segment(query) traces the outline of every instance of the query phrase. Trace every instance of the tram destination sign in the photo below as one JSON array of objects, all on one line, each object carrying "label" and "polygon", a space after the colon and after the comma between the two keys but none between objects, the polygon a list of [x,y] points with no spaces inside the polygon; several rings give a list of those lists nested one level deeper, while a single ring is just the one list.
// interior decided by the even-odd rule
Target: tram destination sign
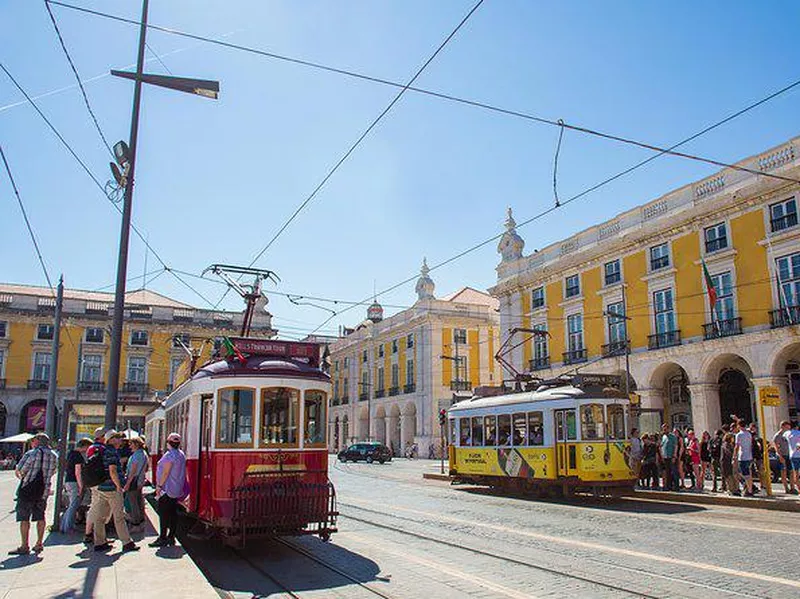
[{"label": "tram destination sign", "polygon": [[241,352],[255,356],[262,356],[283,357],[297,359],[312,363],[316,363],[319,359],[319,345],[315,343],[298,342],[248,338],[236,337],[232,337],[231,341]]},{"label": "tram destination sign", "polygon": [[580,373],[574,376],[573,381],[574,385],[585,389],[590,388],[600,389],[609,388],[622,389],[622,377],[616,375]]}]

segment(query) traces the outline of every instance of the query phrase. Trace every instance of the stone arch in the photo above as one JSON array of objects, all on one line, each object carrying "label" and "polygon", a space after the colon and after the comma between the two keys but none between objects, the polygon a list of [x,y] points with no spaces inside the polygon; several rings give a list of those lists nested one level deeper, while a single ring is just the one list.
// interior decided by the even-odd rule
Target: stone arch
[{"label": "stone arch", "polygon": [[375,433],[376,440],[382,443],[386,444],[386,414],[384,406],[378,406],[375,413],[373,429]]},{"label": "stone arch", "polygon": [[358,421],[358,431],[357,436],[358,440],[368,440],[370,436],[369,427],[369,408],[366,406],[362,406],[359,412]]},{"label": "stone arch", "polygon": [[400,407],[396,403],[391,406],[387,424],[387,444],[392,450],[394,456],[401,455],[402,450],[401,429],[401,414]]},{"label": "stone arch", "polygon": [[709,402],[717,404],[708,406],[708,413],[713,416],[713,425],[729,422],[731,413],[749,422],[753,421],[755,415],[753,386],[751,381],[754,375],[753,370],[748,360],[738,354],[730,353],[725,353],[708,357],[702,364],[701,369],[702,382],[709,383]]},{"label": "stone arch", "polygon": [[780,418],[788,417],[792,420],[800,419],[800,342],[791,340],[777,347],[769,358],[768,366],[770,374],[777,379],[776,383],[780,381],[785,381],[784,389],[787,393],[787,402],[788,414],[784,411]]},{"label": "stone arch", "polygon": [[667,424],[672,428],[686,428],[692,426],[692,398],[689,386],[689,377],[685,368],[676,362],[666,362],[655,368],[650,377],[650,386],[653,393],[652,409],[663,409],[663,422]]},{"label": "stone arch", "polygon": [[402,411],[401,424],[401,438],[402,448],[404,449],[415,442],[416,432],[416,414],[417,412],[416,405],[413,401],[409,401],[404,407]]}]

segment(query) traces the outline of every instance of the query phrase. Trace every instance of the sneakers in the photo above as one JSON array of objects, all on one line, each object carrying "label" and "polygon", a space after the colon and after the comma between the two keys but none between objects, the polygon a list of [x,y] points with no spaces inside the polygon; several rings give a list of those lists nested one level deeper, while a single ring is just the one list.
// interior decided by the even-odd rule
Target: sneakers
[{"label": "sneakers", "polygon": [[133,541],[131,541],[122,546],[122,552],[124,553],[138,551],[140,550],[140,547],[136,545]]},{"label": "sneakers", "polygon": [[94,551],[97,552],[103,552],[108,551],[112,549],[112,545],[107,542],[100,545],[95,545],[94,547]]},{"label": "sneakers", "polygon": [[28,555],[30,552],[30,548],[28,547],[21,546],[8,552],[9,555]]},{"label": "sneakers", "polygon": [[167,540],[163,538],[159,537],[157,539],[147,545],[150,547],[154,547],[155,548],[167,546]]},{"label": "sneakers", "polygon": [[86,545],[91,545],[94,543],[93,534],[86,534],[83,539],[83,543]]}]

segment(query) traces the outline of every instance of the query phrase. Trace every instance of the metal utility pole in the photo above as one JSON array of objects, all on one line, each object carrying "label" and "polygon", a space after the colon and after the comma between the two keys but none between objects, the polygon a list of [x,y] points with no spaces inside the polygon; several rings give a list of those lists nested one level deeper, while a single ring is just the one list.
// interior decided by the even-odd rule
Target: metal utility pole
[{"label": "metal utility pole", "polygon": [[64,289],[63,284],[63,274],[59,280],[56,299],[53,336],[52,343],[50,372],[49,370],[48,393],[46,407],[45,432],[53,439],[55,439],[56,430],[56,407],[55,403],[57,387],[57,379],[58,363],[60,344],[60,331]]},{"label": "metal utility pole", "polygon": [[121,173],[116,164],[111,163],[112,171],[118,184],[124,188],[124,197],[118,259],[109,366],[109,375],[105,411],[105,427],[116,427],[122,339],[127,270],[127,265],[135,168],[142,83],[146,83],[208,98],[218,99],[219,83],[215,81],[147,74],[143,73],[144,58],[147,26],[148,0],[143,0],[138,49],[136,73],[132,73],[112,70],[111,75],[134,80],[134,92],[129,142],[127,146],[122,141],[114,145],[114,152],[118,163],[125,168]]},{"label": "metal utility pole", "polygon": [[116,427],[121,354],[129,240],[134,180],[134,175],[141,97],[142,80],[147,26],[148,0],[143,0],[136,71],[137,78],[135,82],[129,143],[128,168],[124,196],[119,249],[110,353],[108,386],[107,390],[104,423],[107,428]]}]

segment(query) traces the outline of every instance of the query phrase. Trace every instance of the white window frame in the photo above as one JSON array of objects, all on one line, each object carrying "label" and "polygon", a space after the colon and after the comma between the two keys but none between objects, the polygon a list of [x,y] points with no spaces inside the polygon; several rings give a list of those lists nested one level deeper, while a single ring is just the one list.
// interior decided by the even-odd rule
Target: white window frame
[{"label": "white window frame", "polygon": [[[652,296],[653,310],[653,318],[654,334],[659,335],[667,335],[667,334],[678,331],[678,323],[675,305],[675,296],[673,287],[666,287],[653,292]],[[662,294],[669,292],[669,299],[670,309],[666,310],[658,311],[658,303],[656,299],[657,295]],[[672,329],[659,330],[659,315],[671,313]]]},{"label": "white window frame", "polygon": [[175,389],[175,381],[178,371],[184,363],[185,358],[181,357],[171,357],[170,361],[169,384],[171,388]]},{"label": "white window frame", "polygon": [[[735,273],[731,270],[725,270],[714,274],[710,272],[710,276],[713,281],[718,297],[713,313],[714,320],[719,321],[734,320],[737,316],[736,288],[735,279]],[[730,279],[729,293],[722,293],[724,290],[721,285],[721,280],[726,274]],[[724,300],[729,300],[729,311],[727,308],[723,315],[719,312]],[[711,315],[711,310],[709,306],[709,315]]]},{"label": "white window frame", "polygon": [[385,371],[383,366],[380,366],[377,371],[377,389],[382,391],[386,389],[385,382]]},{"label": "white window frame", "polygon": [[[566,349],[568,353],[575,353],[586,349],[585,337],[584,317],[582,311],[567,315],[565,331],[566,335]],[[580,329],[576,331],[572,331],[572,323],[577,321],[575,319],[579,319],[580,325]],[[580,345],[576,346],[574,343],[575,339],[580,341]]]},{"label": "white window frame", "polygon": [[[52,341],[54,334],[54,325],[47,323],[39,323],[37,326],[36,340],[41,341]],[[49,336],[43,337],[41,335],[43,327],[48,327],[43,330],[50,330]]]},{"label": "white window frame", "polygon": [[[649,272],[658,272],[666,270],[672,266],[671,248],[669,242],[664,242],[648,248],[648,268]],[[659,252],[658,259],[665,258],[667,263],[654,268],[654,250],[659,250],[662,248],[666,249],[663,253]]]},{"label": "white window frame", "polygon": [[[544,286],[540,286],[531,290],[531,310],[535,310],[542,309],[546,307],[546,292]],[[535,303],[537,299],[534,295],[538,292],[541,292],[541,305],[536,305]]]},{"label": "white window frame", "polygon": [[466,328],[453,328],[453,344],[466,345],[468,342],[468,336]]},{"label": "white window frame", "polygon": [[[90,353],[88,354],[84,354],[81,366],[80,379],[81,382],[102,382],[103,378],[103,354],[94,354]],[[96,369],[97,371],[97,378],[91,378],[87,376],[87,368]]]},{"label": "white window frame", "polygon": [[[135,330],[131,330],[130,335],[129,341],[129,345],[139,347],[148,347],[150,344],[150,337],[148,329],[137,329]],[[146,339],[146,343],[135,343],[134,340],[138,333],[144,333]]]},{"label": "white window frame", "polygon": [[[606,314],[606,326],[607,344],[622,342],[627,342],[627,320],[624,312],[625,302],[621,301],[608,303],[605,310]],[[620,329],[622,333],[621,338],[616,338],[614,331],[617,331],[617,337]],[[620,315],[616,318],[612,313]]]},{"label": "white window frame", "polygon": [[[800,252],[794,252],[774,258],[775,277],[777,281],[778,300],[777,305],[779,309],[795,307],[800,305],[800,264],[795,274],[792,264],[792,258],[797,257],[798,264],[800,261]],[[782,278],[780,264],[784,260],[787,262],[789,278]],[[784,289],[784,284],[789,285],[793,295],[790,302],[786,302],[786,297]]]},{"label": "white window frame", "polygon": [[[533,337],[533,350],[532,352],[534,361],[541,360],[549,358],[549,336],[537,336],[539,335]],[[547,323],[537,323],[532,326],[532,329],[547,332]]]},{"label": "white window frame", "polygon": [[6,338],[8,337],[8,333],[9,325],[8,321],[2,320],[0,320],[0,338]]},{"label": "white window frame", "polygon": [[[729,228],[727,222],[723,221],[714,224],[703,229],[703,235],[702,239],[703,247],[703,255],[709,255],[714,254],[729,249],[731,246],[729,233]],[[709,249],[709,243],[715,243],[724,238],[725,240],[725,246],[713,249]],[[710,240],[709,239],[709,232],[714,232],[719,233],[720,229],[722,230],[724,236],[718,236]]]},{"label": "white window frame", "polygon": [[0,348],[0,379],[4,379],[5,377],[5,350],[4,348]]},{"label": "white window frame", "polygon": [[411,333],[407,335],[406,343],[406,347],[411,350],[414,346],[414,333]]},{"label": "white window frame", "polygon": [[415,385],[415,374],[414,359],[407,359],[406,368],[406,386]]},{"label": "white window frame", "polygon": [[391,365],[391,381],[390,388],[399,389],[399,366],[396,362]]},{"label": "white window frame", "polygon": [[[604,263],[603,268],[603,287],[610,287],[621,284],[623,282],[622,271],[622,261],[620,258]],[[618,280],[612,282],[608,282],[608,266],[615,264],[617,265],[616,273],[619,277]]]},{"label": "white window frame", "polygon": [[[565,301],[574,300],[581,297],[582,293],[582,283],[580,273],[575,274],[564,277],[564,297]],[[577,287],[577,293],[569,295],[569,291],[570,287],[569,283],[571,279],[576,279],[578,284]]]},{"label": "white window frame", "polygon": [[[128,356],[126,374],[126,382],[146,385],[148,381],[148,360],[146,356],[136,355]],[[132,361],[143,361],[143,380],[135,379],[131,377],[132,372],[138,372],[140,368],[132,368]]]},{"label": "white window frame", "polygon": [[[50,369],[52,366],[52,352],[42,352],[38,351],[34,353],[32,364],[31,379],[38,381],[49,381]],[[45,376],[41,377],[37,375],[37,371],[40,367],[43,368],[46,366]],[[46,356],[46,361],[42,358]]]},{"label": "white window frame", "polygon": [[[797,200],[796,196],[792,196],[771,204],[767,207],[768,229],[769,235],[775,235],[796,228],[800,222],[798,212]],[[786,218],[791,214],[795,215],[794,222],[779,229],[774,229],[774,221],[781,219]],[[774,208],[781,207],[782,216],[775,217]],[[786,208],[792,203],[794,212],[786,211]]]},{"label": "white window frame", "polygon": [[[105,342],[105,337],[106,331],[101,327],[87,327],[84,332],[83,339],[85,343],[92,344],[101,344]],[[89,331],[100,331],[101,341],[93,340],[89,339]]]}]

